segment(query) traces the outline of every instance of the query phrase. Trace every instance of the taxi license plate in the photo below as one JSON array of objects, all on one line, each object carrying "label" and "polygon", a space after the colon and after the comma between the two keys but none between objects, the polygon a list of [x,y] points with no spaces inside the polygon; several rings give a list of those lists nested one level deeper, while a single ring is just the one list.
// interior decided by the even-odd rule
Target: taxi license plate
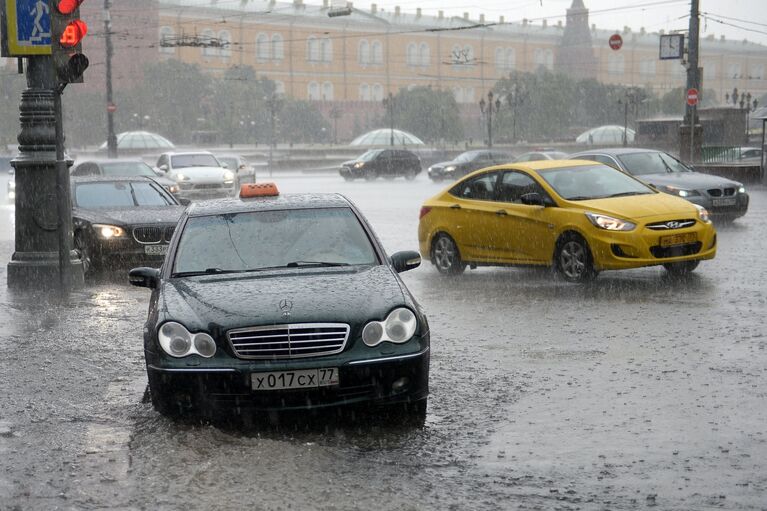
[{"label": "taxi license plate", "polygon": [[145,251],[145,254],[150,255],[166,255],[168,248],[168,244],[162,244],[160,245],[147,245],[144,247]]},{"label": "taxi license plate", "polygon": [[685,244],[690,243],[697,241],[697,237],[696,233],[681,233],[679,234],[669,235],[660,237],[659,243],[661,247],[666,247]]},{"label": "taxi license plate", "polygon": [[328,386],[337,386],[339,382],[338,368],[322,368],[318,369],[287,371],[269,372],[251,373],[251,385],[253,391],[259,391],[312,388]]},{"label": "taxi license plate", "polygon": [[723,198],[715,199],[717,198],[712,199],[712,205],[715,207],[733,206],[737,204],[737,199],[733,197],[731,198]]}]

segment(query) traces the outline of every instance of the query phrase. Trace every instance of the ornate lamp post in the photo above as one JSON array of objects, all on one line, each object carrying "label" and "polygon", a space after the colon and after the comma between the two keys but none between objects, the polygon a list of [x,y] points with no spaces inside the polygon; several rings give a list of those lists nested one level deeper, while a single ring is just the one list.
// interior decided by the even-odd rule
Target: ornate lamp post
[{"label": "ornate lamp post", "polygon": [[498,114],[501,104],[500,98],[493,100],[494,96],[492,91],[489,91],[487,95],[488,102],[486,103],[483,97],[479,103],[480,110],[482,114],[487,116],[488,148],[492,148],[492,116],[494,111]]}]

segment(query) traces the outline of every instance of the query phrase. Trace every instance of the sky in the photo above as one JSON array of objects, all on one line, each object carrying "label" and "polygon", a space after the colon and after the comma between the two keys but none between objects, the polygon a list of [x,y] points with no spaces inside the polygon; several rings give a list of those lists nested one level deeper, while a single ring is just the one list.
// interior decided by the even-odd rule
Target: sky
[{"label": "sky", "polygon": [[[472,19],[477,19],[484,12],[487,22],[497,21],[502,14],[508,22],[521,21],[524,17],[540,23],[545,17],[551,25],[561,19],[564,23],[564,15],[573,0],[484,0],[472,2],[468,0],[354,0],[354,8],[369,9],[371,2],[392,11],[398,4],[404,12],[414,12],[419,6],[424,14],[437,15],[439,10],[445,11],[445,15],[462,16],[464,12],[469,12]],[[642,26],[649,32],[687,29],[689,24],[690,0],[582,0],[590,12],[589,20],[599,28],[621,30],[626,26],[638,31]],[[701,37],[711,34],[725,35],[727,39],[741,40],[745,39],[767,45],[767,0],[699,0],[701,13],[708,13],[701,20]],[[321,3],[320,0],[307,0],[306,3]],[[343,3],[343,0],[333,0],[333,4]]]}]

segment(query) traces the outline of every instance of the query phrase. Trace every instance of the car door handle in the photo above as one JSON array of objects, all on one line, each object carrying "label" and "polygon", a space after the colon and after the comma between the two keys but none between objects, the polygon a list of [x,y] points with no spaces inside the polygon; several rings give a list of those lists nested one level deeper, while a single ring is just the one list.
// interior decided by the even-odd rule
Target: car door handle
[{"label": "car door handle", "polygon": [[495,211],[497,212],[494,213],[499,216],[508,216],[508,213],[503,209]]},{"label": "car door handle", "polygon": [[460,204],[454,204],[449,207],[452,209],[461,209],[461,208]]}]

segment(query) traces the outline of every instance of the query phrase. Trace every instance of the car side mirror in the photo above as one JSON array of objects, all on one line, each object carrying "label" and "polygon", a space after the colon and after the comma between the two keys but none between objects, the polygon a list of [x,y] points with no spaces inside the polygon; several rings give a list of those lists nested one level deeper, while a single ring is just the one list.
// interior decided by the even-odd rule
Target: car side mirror
[{"label": "car side mirror", "polygon": [[158,171],[159,170],[164,173],[168,172],[168,166],[167,164],[163,164],[158,167]]},{"label": "car side mirror", "polygon": [[186,206],[190,205],[192,201],[190,199],[186,198],[178,198],[177,200],[181,205]]},{"label": "car side mirror", "polygon": [[222,163],[220,164],[222,168],[228,169],[229,167],[230,166],[226,163]]},{"label": "car side mirror", "polygon": [[158,287],[160,279],[160,270],[156,268],[144,267],[140,267],[129,270],[129,280],[130,284],[139,287],[144,287],[154,289]]},{"label": "car side mirror", "polygon": [[545,205],[543,198],[539,193],[535,192],[530,192],[532,193],[527,193],[520,196],[521,202],[526,205],[543,206]]},{"label": "car side mirror", "polygon": [[419,267],[421,263],[421,258],[419,253],[414,251],[402,251],[391,255],[391,261],[394,268],[397,273],[401,273]]}]

